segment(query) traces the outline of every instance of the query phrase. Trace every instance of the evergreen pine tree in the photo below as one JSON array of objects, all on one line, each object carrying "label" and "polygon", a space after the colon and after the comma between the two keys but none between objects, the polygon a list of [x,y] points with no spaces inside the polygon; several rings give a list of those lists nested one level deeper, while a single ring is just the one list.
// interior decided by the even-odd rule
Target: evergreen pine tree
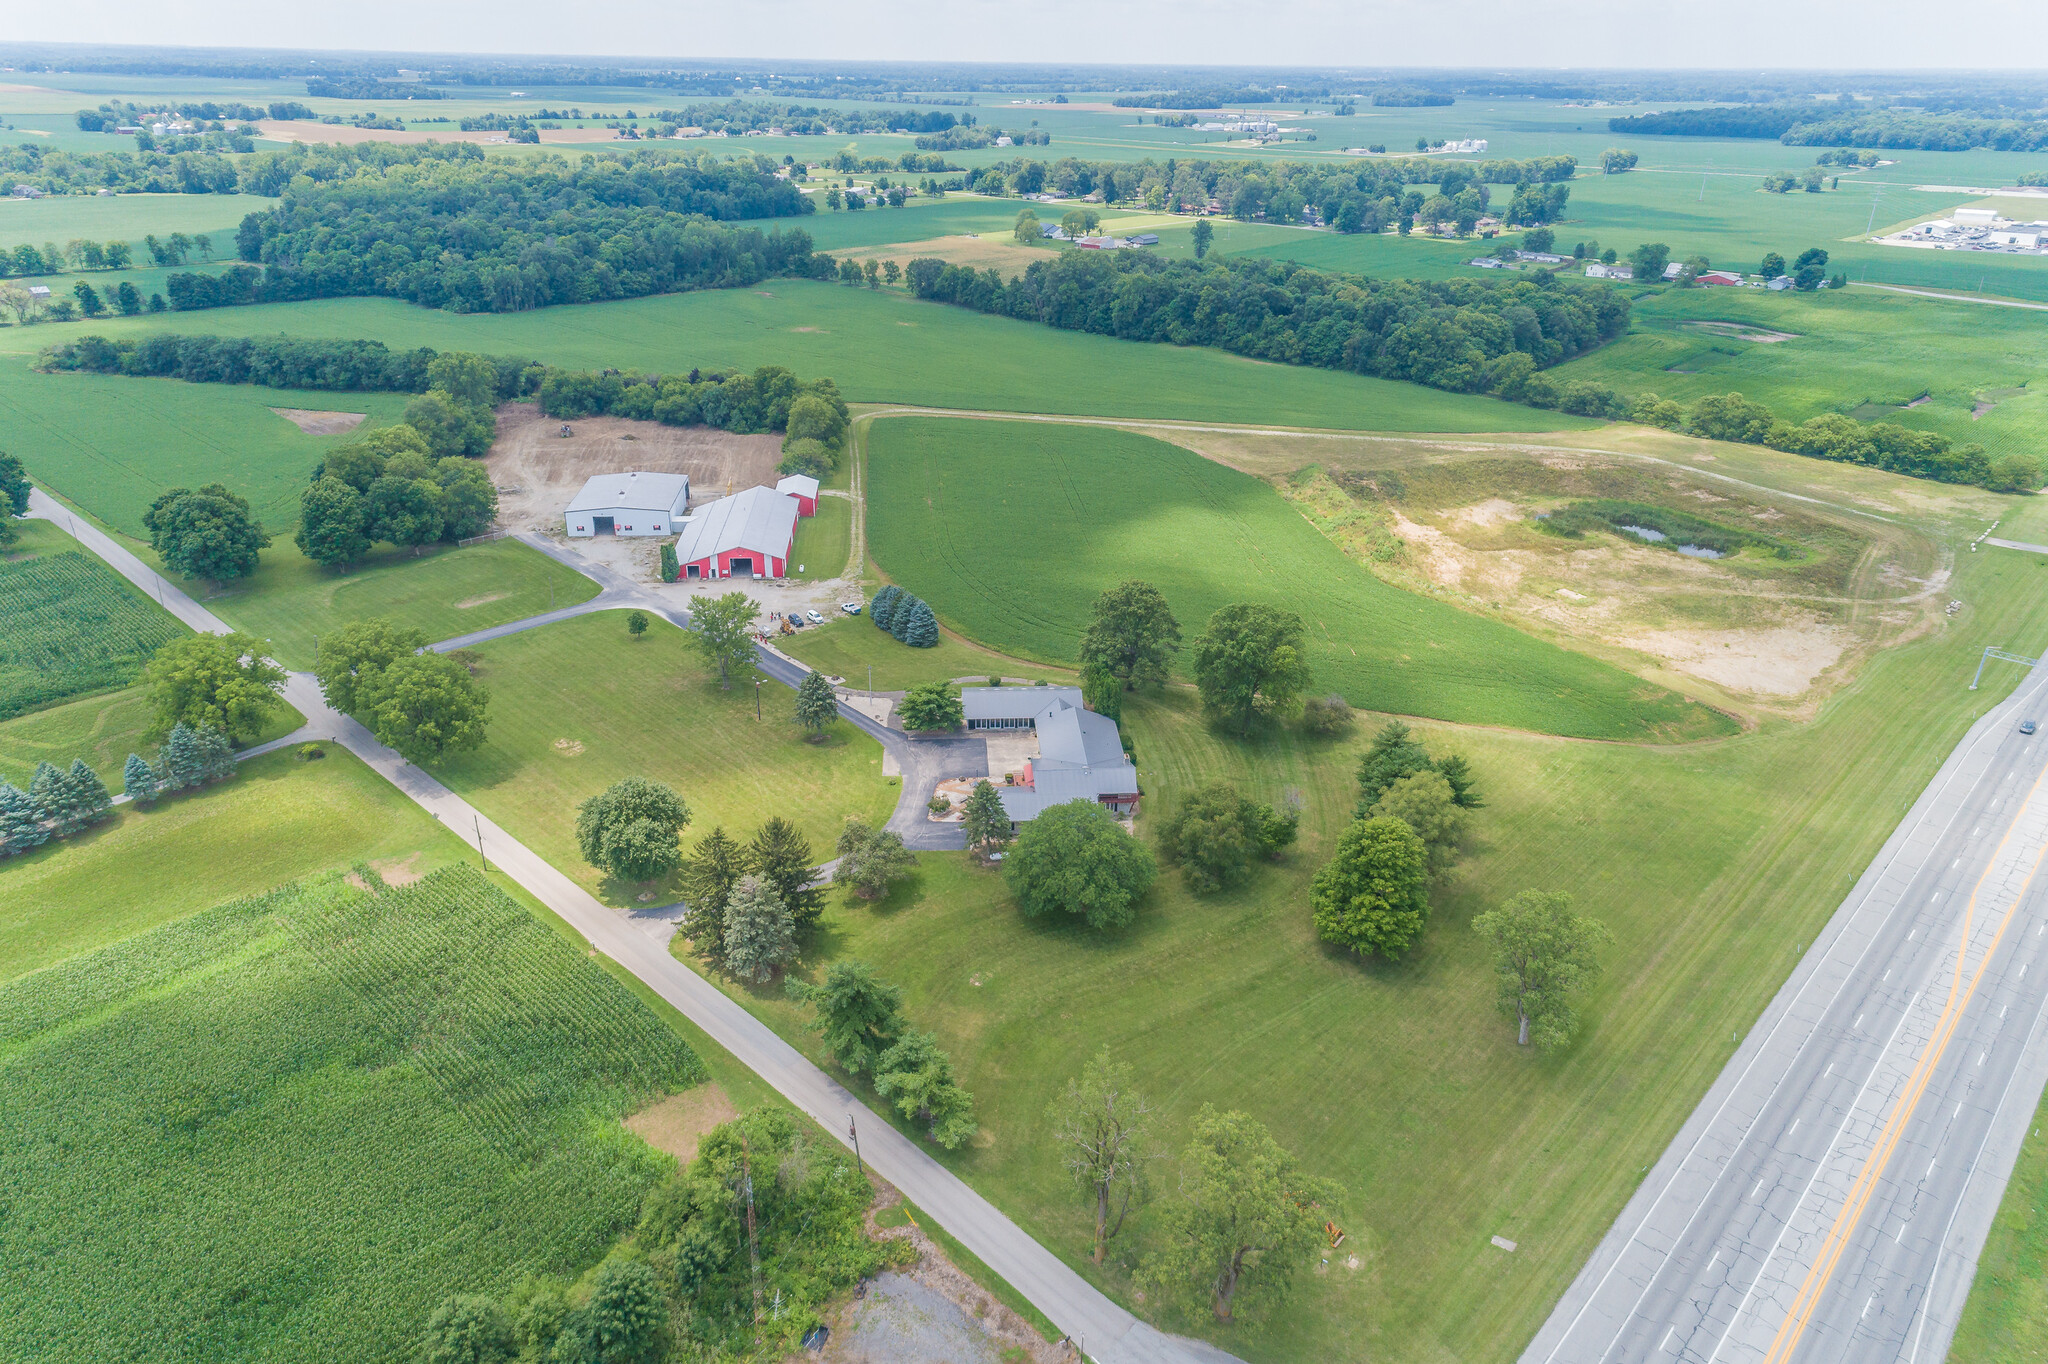
[{"label": "evergreen pine tree", "polygon": [[800,930],[810,928],[822,914],[823,894],[811,884],[815,874],[811,847],[793,823],[781,816],[769,818],[758,830],[746,849],[747,869],[773,886],[780,902],[787,909],[795,927]]},{"label": "evergreen pine tree", "polygon": [[900,587],[890,584],[879,590],[870,603],[869,612],[870,618],[877,628],[886,631],[890,630],[892,619],[898,604],[905,595]]},{"label": "evergreen pine tree", "polygon": [[921,601],[916,597],[906,593],[896,604],[891,616],[889,633],[900,642],[906,642],[908,628]]},{"label": "evergreen pine tree", "polygon": [[35,818],[33,802],[29,794],[8,782],[0,781],[0,856],[12,856],[26,851],[47,841],[48,833]]},{"label": "evergreen pine tree", "polygon": [[74,759],[69,778],[75,815],[79,828],[100,822],[110,814],[112,801],[110,792],[98,774],[80,759]]},{"label": "evergreen pine tree", "polygon": [[770,881],[751,874],[736,884],[727,907],[724,937],[725,967],[738,977],[756,984],[766,984],[782,966],[796,958],[796,942],[789,912]]},{"label": "evergreen pine tree", "polygon": [[174,791],[198,784],[203,778],[203,764],[199,748],[199,735],[184,722],[179,722],[167,738],[160,755],[161,774],[160,785],[163,791]]},{"label": "evergreen pine tree", "polygon": [[683,892],[687,908],[681,931],[692,941],[698,954],[715,963],[723,961],[725,914],[732,891],[747,870],[746,850],[717,826],[699,842],[681,867]]},{"label": "evergreen pine tree", "polygon": [[152,766],[136,754],[130,753],[124,768],[124,793],[136,804],[146,806],[154,802],[160,793],[157,779]]},{"label": "evergreen pine tree", "polygon": [[1011,834],[1010,818],[993,783],[983,778],[972,788],[964,807],[963,830],[970,848],[978,851],[984,856],[999,849],[1009,841]]},{"label": "evergreen pine tree", "polygon": [[225,731],[215,726],[206,725],[197,732],[197,749],[202,780],[213,781],[232,776],[236,769],[236,761],[230,739]]},{"label": "evergreen pine tree", "polygon": [[28,791],[33,818],[40,824],[57,826],[51,830],[53,836],[62,837],[66,831],[63,826],[69,798],[68,784],[62,771],[47,762],[39,762],[33,776]]},{"label": "evergreen pine tree", "polygon": [[911,647],[924,648],[936,647],[939,642],[939,631],[932,609],[922,599],[913,599],[908,612],[899,612],[899,619],[904,627],[900,636],[903,642]]}]

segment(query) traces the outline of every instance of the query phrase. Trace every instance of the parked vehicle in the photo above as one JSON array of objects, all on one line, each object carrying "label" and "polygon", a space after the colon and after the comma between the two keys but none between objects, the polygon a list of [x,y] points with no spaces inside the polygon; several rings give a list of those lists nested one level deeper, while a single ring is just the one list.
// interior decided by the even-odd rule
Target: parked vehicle
[{"label": "parked vehicle", "polygon": [[845,614],[856,616],[861,614],[863,609],[863,603],[856,601],[842,603],[840,608]]},{"label": "parked vehicle", "polygon": [[791,626],[800,628],[804,623],[803,617],[793,612],[788,614],[787,621]]},{"label": "parked vehicle", "polygon": [[813,624],[821,624],[825,621],[821,613],[814,609],[810,609],[804,613],[809,622]]}]

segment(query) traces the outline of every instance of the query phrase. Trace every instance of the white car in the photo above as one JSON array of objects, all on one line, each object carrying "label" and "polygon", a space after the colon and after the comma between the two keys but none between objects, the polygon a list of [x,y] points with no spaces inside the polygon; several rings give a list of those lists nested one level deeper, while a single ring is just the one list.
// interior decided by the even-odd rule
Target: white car
[{"label": "white car", "polygon": [[862,613],[863,603],[859,601],[850,601],[841,604],[840,609],[848,615],[858,615]]},{"label": "white car", "polygon": [[805,612],[806,617],[811,624],[816,625],[824,623],[824,618],[820,612],[814,609],[810,609]]}]

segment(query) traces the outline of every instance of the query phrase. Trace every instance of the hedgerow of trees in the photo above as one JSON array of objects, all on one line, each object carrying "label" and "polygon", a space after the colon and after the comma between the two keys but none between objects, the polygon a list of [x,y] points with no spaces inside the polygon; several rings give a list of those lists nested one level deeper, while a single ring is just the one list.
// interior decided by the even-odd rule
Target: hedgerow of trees
[{"label": "hedgerow of trees", "polygon": [[1683,110],[1609,119],[1609,128],[1615,132],[1736,138],[1774,138],[1788,145],[1960,151],[1978,149],[2027,152],[2048,149],[2048,119],[1989,117],[1969,112],[1941,113],[1862,107],[1852,100],[1848,104],[1822,103]]},{"label": "hedgerow of trees", "polygon": [[877,977],[866,963],[851,958],[834,962],[819,985],[790,980],[786,991],[793,1000],[814,1009],[814,1026],[838,1065],[851,1076],[867,1078],[906,1121],[922,1123],[935,1143],[952,1150],[972,1138],[977,1129],[972,1096],[957,1083],[948,1057],[931,1033],[915,1030],[903,1015],[901,990]]}]

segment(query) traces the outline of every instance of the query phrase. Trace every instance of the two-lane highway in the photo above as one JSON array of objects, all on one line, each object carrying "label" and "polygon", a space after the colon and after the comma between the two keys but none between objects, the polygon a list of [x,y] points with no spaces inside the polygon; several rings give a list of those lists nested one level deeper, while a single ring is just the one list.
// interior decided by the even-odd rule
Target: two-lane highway
[{"label": "two-lane highway", "polygon": [[2048,1072],[2048,736],[2019,733],[2022,718],[2048,719],[2048,675],[2027,677],[2015,694],[1974,726],[1909,812],[1637,1193],[1522,1358],[1524,1364],[1785,1364],[1790,1361],[1944,1360],[1977,1258]]}]

